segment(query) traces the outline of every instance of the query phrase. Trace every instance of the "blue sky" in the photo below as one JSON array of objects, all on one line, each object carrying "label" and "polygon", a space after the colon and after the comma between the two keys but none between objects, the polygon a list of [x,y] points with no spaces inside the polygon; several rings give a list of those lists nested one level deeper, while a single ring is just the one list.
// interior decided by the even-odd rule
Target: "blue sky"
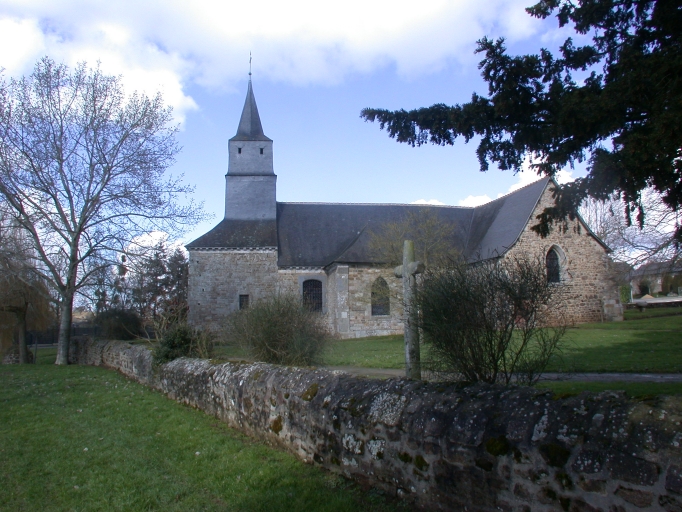
[{"label": "blue sky", "polygon": [[473,91],[487,92],[476,65],[481,57],[473,54],[476,40],[484,36],[506,36],[511,53],[535,52],[541,47],[556,48],[569,33],[553,20],[536,21],[523,11],[533,0],[438,0],[406,1],[370,0],[335,3],[306,1],[216,2],[207,0],[154,2],[71,0],[0,0],[0,65],[10,77],[28,73],[43,54],[71,65],[81,61],[100,64],[106,72],[123,75],[127,89],[152,93],[161,89],[167,102],[174,107],[183,149],[170,173],[185,175],[185,181],[196,186],[195,197],[214,217],[183,236],[187,242],[206,231],[221,218],[224,208],[224,175],[227,170],[227,140],[235,134],[246,91],[250,50],[253,54],[253,86],[266,136],[273,138],[278,201],[371,202],[410,203],[421,199],[453,205],[474,205],[496,197],[537,178],[528,173],[479,172],[475,153],[476,141],[446,147],[428,146],[413,148],[393,141],[374,124],[366,123],[358,117],[362,107],[413,108],[439,103],[453,104],[468,101]]}]

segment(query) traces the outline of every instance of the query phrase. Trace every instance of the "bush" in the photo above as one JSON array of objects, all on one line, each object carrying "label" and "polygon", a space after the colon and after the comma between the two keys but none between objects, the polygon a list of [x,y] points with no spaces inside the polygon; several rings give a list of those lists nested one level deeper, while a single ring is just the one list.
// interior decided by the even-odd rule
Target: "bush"
[{"label": "bush", "polygon": [[240,346],[255,360],[276,364],[305,366],[319,363],[325,348],[331,336],[322,315],[307,308],[296,295],[276,295],[270,298],[256,302],[248,308],[232,315],[228,320],[226,331],[227,342]]},{"label": "bush", "polygon": [[497,260],[474,264],[454,263],[442,268],[427,270],[415,297],[418,314],[416,320],[421,329],[425,342],[431,344],[432,370],[473,382],[479,381],[508,384],[512,381],[527,384],[533,384],[545,369],[550,359],[559,349],[566,327],[559,308],[563,285],[548,282],[544,262],[525,258]]},{"label": "bush", "polygon": [[99,328],[99,336],[106,339],[127,340],[131,340],[143,335],[145,333],[141,319],[135,312],[129,310],[111,309],[98,314],[95,319],[95,323]]},{"label": "bush", "polygon": [[214,340],[211,333],[192,328],[185,323],[179,323],[169,327],[163,334],[155,350],[154,359],[155,363],[160,364],[182,357],[193,357],[207,359],[212,356],[214,345]]}]

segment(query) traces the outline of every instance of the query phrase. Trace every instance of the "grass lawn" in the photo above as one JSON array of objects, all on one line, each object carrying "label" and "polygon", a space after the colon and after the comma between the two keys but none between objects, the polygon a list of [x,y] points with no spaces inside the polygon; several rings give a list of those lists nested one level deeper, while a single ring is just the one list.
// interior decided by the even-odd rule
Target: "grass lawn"
[{"label": "grass lawn", "polygon": [[636,309],[629,309],[623,312],[625,320],[633,320],[647,318],[653,318],[667,316],[673,316],[682,315],[682,307],[659,307],[655,308],[647,308],[643,311]]},{"label": "grass lawn", "polygon": [[[569,330],[566,337],[566,343],[561,357],[550,365],[549,371],[606,372],[682,372],[682,315],[639,319],[620,322],[583,324]],[[402,335],[336,341],[331,345],[325,360],[326,364],[333,366],[356,366],[374,368],[402,368],[404,364],[404,344]],[[428,345],[422,347],[422,360],[428,360]]]},{"label": "grass lawn", "polygon": [[160,510],[164,511],[209,510],[277,511],[306,510],[349,511],[364,510],[397,510],[399,505],[373,492],[366,492],[344,479],[298,461],[292,456],[254,442],[202,412],[180,405],[160,394],[128,380],[115,372],[95,367],[54,367],[54,349],[40,350],[38,365],[0,366],[0,510]]},{"label": "grass lawn", "polygon": [[565,348],[560,357],[549,366],[548,371],[609,372],[682,372],[682,315],[614,322],[580,325],[568,331]]},{"label": "grass lawn", "polygon": [[325,364],[331,366],[354,366],[372,368],[393,368],[400,369],[405,367],[405,356],[404,339],[402,335],[393,335],[342,340],[332,342],[328,348],[324,358]]}]

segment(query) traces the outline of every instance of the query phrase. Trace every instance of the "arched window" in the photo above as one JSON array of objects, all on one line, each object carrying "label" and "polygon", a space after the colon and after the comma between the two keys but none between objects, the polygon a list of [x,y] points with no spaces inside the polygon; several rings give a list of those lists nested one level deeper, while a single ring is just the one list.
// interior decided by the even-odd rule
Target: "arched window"
[{"label": "arched window", "polygon": [[548,251],[546,258],[547,281],[550,283],[559,283],[561,280],[561,274],[560,261],[559,256],[556,250],[553,248]]},{"label": "arched window", "polygon": [[323,310],[322,283],[320,280],[312,279],[303,281],[302,288],[303,302],[311,311],[320,312]]},{"label": "arched window", "polygon": [[390,311],[389,288],[387,282],[382,277],[378,277],[372,285],[371,292],[371,316],[379,316],[390,315]]}]

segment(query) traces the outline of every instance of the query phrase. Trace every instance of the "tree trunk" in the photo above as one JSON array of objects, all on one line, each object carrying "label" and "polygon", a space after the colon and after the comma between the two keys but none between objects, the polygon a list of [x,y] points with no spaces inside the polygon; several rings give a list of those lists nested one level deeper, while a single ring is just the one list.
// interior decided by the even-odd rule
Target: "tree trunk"
[{"label": "tree trunk", "polygon": [[26,322],[28,303],[25,303],[23,307],[18,307],[15,312],[18,326],[19,350],[19,360],[20,364],[29,364],[28,349],[26,339]]},{"label": "tree trunk", "polygon": [[58,341],[57,357],[55,363],[57,365],[68,365],[68,358],[72,321],[73,293],[72,292],[63,297],[61,305]]}]

